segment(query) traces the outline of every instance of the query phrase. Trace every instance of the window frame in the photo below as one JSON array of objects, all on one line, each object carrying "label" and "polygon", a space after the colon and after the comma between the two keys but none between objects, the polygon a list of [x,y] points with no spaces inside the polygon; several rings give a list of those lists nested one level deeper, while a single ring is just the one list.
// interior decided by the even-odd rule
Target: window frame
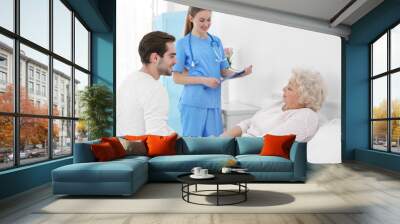
[{"label": "window frame", "polygon": [[[71,67],[71,83],[75,83],[75,69],[76,69],[88,75],[89,81],[88,86],[92,85],[91,56],[91,41],[92,31],[83,20],[72,8],[65,0],[59,0],[71,13],[70,24],[71,22],[71,58],[68,59],[54,52],[53,45],[54,41],[53,37],[54,27],[53,0],[48,0],[49,6],[49,45],[48,49],[27,39],[20,35],[20,0],[13,0],[14,19],[14,30],[12,31],[0,26],[0,34],[13,40],[13,56],[11,74],[14,78],[14,100],[14,108],[13,112],[0,112],[0,116],[8,117],[12,117],[13,121],[13,151],[14,157],[13,166],[0,168],[0,172],[21,167],[45,162],[50,160],[63,158],[73,156],[75,139],[75,130],[76,122],[80,118],[75,116],[74,106],[70,115],[60,116],[53,115],[53,99],[54,95],[53,84],[53,59],[63,63]],[[22,44],[48,56],[49,60],[48,67],[46,84],[45,85],[45,93],[48,97],[48,106],[49,110],[46,115],[21,113],[20,108],[20,68],[21,61],[20,50],[20,44]],[[20,151],[20,118],[43,118],[47,119],[48,125],[47,147],[48,155],[38,162],[27,163],[21,164]],[[54,150],[53,143],[53,123],[57,120],[71,121],[71,139],[70,143],[71,153],[67,155],[57,156],[53,155]],[[88,32],[88,58],[89,61],[88,70],[75,63],[75,18],[79,21]],[[31,65],[27,64],[26,82],[32,81],[34,86],[34,92],[36,92],[35,85],[39,83],[42,85],[41,75],[44,70],[39,70],[39,81],[36,77],[37,68],[33,67],[33,79],[31,79],[30,72]],[[72,97],[72,106],[75,102],[75,93],[74,84],[71,88]],[[43,97],[40,90],[39,97]]]},{"label": "window frame", "polygon": [[[391,69],[391,50],[392,52],[391,43],[391,32],[395,27],[400,26],[400,21],[398,21],[392,25],[368,44],[369,48],[369,100],[370,98],[369,105],[369,150],[384,152],[394,154],[400,154],[400,152],[393,152],[392,149],[392,125],[391,125],[393,121],[400,121],[400,117],[392,117],[392,100],[391,96],[392,88],[391,82],[392,76],[399,72],[400,72],[400,67],[395,68]],[[382,77],[386,77],[387,94],[387,102],[386,109],[387,111],[386,118],[373,118],[373,81]],[[387,60],[386,71],[382,73],[374,75],[373,72],[373,44],[377,42],[382,36],[387,35],[387,50],[386,54]],[[387,130],[386,131],[387,138],[386,139],[386,151],[381,150],[374,148],[373,123],[377,121],[386,121]]]}]

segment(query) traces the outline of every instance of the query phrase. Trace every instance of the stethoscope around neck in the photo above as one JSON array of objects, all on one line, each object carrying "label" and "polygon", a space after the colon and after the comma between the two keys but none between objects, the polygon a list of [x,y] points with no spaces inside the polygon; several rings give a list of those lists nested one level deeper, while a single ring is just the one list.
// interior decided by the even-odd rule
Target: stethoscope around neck
[{"label": "stethoscope around neck", "polygon": [[[226,60],[227,59],[223,56],[219,50],[219,45],[217,41],[207,32],[208,37],[210,37],[211,41],[210,45],[215,55],[216,59],[215,59],[217,63],[221,63],[221,62]],[[192,60],[190,65],[192,66],[190,67],[194,67],[199,63],[195,60],[194,56],[191,41],[192,37],[192,33],[190,31],[189,36],[189,47],[191,59]]]}]

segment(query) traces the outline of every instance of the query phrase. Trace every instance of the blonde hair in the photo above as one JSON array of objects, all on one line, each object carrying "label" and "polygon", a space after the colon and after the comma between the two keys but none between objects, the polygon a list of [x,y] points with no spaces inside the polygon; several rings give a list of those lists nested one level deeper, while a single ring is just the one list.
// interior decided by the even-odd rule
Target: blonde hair
[{"label": "blonde hair", "polygon": [[322,77],[319,72],[309,70],[305,69],[297,68],[292,70],[292,75],[289,81],[295,85],[298,89],[299,99],[300,103],[304,105],[304,107],[309,108],[316,112],[319,111],[326,97],[326,87]]},{"label": "blonde hair", "polygon": [[191,16],[193,19],[197,13],[201,11],[207,10],[208,9],[199,8],[190,6],[188,9],[188,10],[185,21],[184,32],[184,36],[191,32],[193,28],[193,23],[190,21],[189,17]]}]

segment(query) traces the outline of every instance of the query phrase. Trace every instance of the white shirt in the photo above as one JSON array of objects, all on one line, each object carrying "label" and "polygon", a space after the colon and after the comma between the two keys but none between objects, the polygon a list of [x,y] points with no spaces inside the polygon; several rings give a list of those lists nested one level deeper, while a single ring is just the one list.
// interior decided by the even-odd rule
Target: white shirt
[{"label": "white shirt", "polygon": [[167,122],[168,118],[169,102],[167,91],[162,84],[150,75],[140,71],[138,71],[127,76],[127,77],[119,87],[118,91],[117,106],[117,136],[128,135],[139,135],[150,134],[166,136],[172,134],[174,131],[168,126]]},{"label": "white shirt", "polygon": [[277,135],[285,135],[292,134],[296,135],[296,141],[301,142],[306,142],[310,140],[314,136],[318,129],[318,114],[312,110],[308,108],[294,109],[284,111],[280,108],[275,107],[271,109],[263,109],[259,111],[251,118],[243,121],[238,124],[242,131],[242,136],[254,136],[261,137],[266,134]]}]

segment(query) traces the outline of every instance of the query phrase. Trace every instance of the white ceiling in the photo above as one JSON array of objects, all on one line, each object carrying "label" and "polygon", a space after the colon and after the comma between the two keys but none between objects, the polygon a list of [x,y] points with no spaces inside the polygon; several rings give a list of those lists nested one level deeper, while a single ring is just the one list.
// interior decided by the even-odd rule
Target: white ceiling
[{"label": "white ceiling", "polygon": [[255,19],[278,24],[300,28],[339,36],[347,38],[351,31],[350,26],[378,5],[384,0],[167,0],[169,1],[191,6],[201,7],[221,12]]},{"label": "white ceiling", "polygon": [[248,1],[234,0],[227,0],[227,2],[245,4],[261,8],[278,10],[279,11],[291,13],[299,15],[312,17],[320,19],[328,20],[331,18],[352,0],[252,0]]}]

